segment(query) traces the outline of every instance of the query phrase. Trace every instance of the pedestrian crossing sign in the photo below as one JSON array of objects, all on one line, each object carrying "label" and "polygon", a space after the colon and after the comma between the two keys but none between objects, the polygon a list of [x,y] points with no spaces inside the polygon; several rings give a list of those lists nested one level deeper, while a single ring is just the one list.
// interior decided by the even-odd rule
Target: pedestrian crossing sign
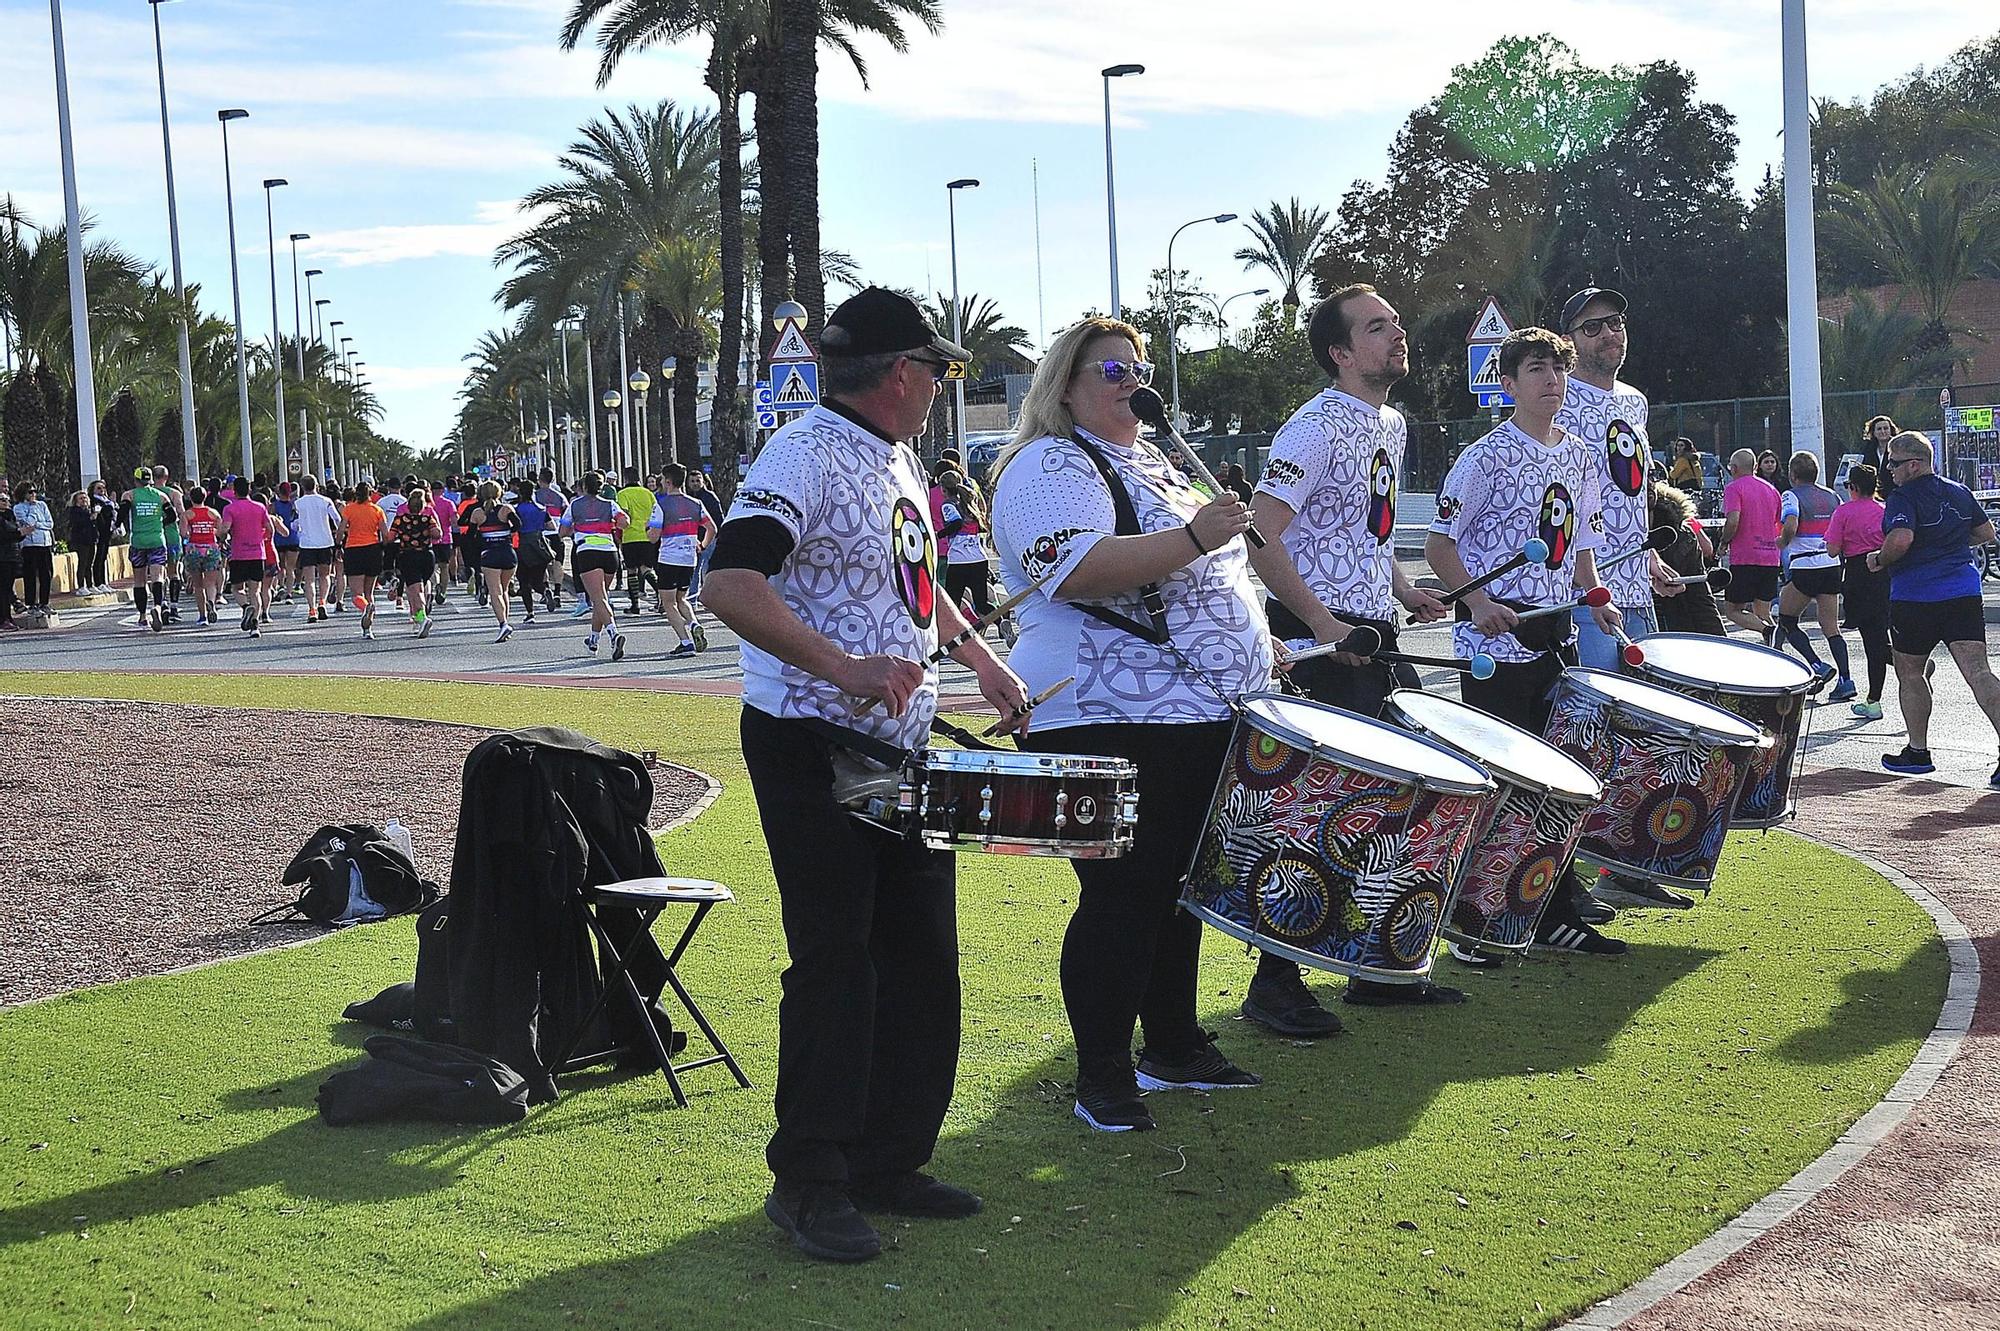
[{"label": "pedestrian crossing sign", "polygon": [[811,361],[799,361],[773,365],[773,382],[775,387],[771,404],[781,412],[803,412],[819,404],[818,365]]},{"label": "pedestrian crossing sign", "polygon": [[1468,390],[1478,398],[1482,408],[1489,408],[1495,405],[1512,406],[1514,401],[1502,388],[1499,371],[1498,345],[1491,343],[1474,343],[1467,346]]}]

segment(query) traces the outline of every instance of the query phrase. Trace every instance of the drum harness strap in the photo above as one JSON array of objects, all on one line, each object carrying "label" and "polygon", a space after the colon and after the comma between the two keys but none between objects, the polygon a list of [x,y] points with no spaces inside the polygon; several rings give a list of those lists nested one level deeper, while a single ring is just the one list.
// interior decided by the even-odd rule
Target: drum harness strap
[{"label": "drum harness strap", "polygon": [[[1167,651],[1233,713],[1239,710],[1239,700],[1222,690],[1208,674],[1186,657],[1172,642],[1158,582],[1141,586],[1138,595],[1151,623],[1145,624],[1103,606],[1075,601],[1077,610]],[[1068,437],[1096,466],[1112,500],[1115,514],[1114,534],[1119,536],[1144,535],[1127,487],[1100,449],[1075,432]],[[1288,679],[1281,678],[1287,688],[1296,691]]]}]

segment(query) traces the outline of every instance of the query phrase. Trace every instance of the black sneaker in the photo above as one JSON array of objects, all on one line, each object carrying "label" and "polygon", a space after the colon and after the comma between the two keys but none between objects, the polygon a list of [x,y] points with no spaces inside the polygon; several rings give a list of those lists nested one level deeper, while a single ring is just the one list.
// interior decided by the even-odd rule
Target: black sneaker
[{"label": "black sneaker", "polygon": [[790,1184],[778,1179],[765,1202],[764,1211],[773,1224],[790,1235],[796,1247],[817,1259],[840,1262],[862,1262],[880,1255],[881,1238],[856,1209],[845,1190],[838,1185],[826,1183]]},{"label": "black sneaker", "polygon": [[1285,976],[1253,979],[1240,1009],[1243,1016],[1280,1035],[1309,1039],[1338,1034],[1344,1029],[1338,1016],[1324,1008],[1310,990],[1295,966]]},{"label": "black sneaker", "polygon": [[697,649],[692,642],[680,644],[668,652],[667,656],[671,659],[686,658],[697,654]]},{"label": "black sneaker", "polygon": [[1155,1130],[1156,1124],[1140,1096],[1135,1078],[1129,1069],[1122,1076],[1100,1081],[1079,1074],[1075,1088],[1074,1114],[1095,1130],[1112,1133]]},{"label": "black sneaker", "polygon": [[1593,899],[1620,909],[1689,909],[1695,904],[1693,898],[1674,892],[1656,883],[1619,875],[1607,875],[1592,892]]},{"label": "black sneaker", "polygon": [[1150,1091],[1181,1090],[1205,1091],[1251,1088],[1262,1085],[1261,1077],[1236,1067],[1214,1047],[1212,1033],[1202,1032],[1203,1040],[1181,1063],[1168,1063],[1141,1050],[1135,1079],[1140,1088]]},{"label": "black sneaker", "polygon": [[613,631],[612,636],[612,643],[613,647],[612,656],[613,661],[622,661],[625,655],[626,647],[626,638],[624,634]]},{"label": "black sneaker", "polygon": [[1893,772],[1916,775],[1933,773],[1936,769],[1928,749],[1916,749],[1906,744],[1904,748],[1895,753],[1883,755],[1880,761],[1883,768]]},{"label": "black sneaker", "polygon": [[1589,924],[1599,924],[1611,922],[1616,916],[1615,906],[1599,897],[1595,888],[1590,892],[1581,894],[1575,905],[1575,913],[1582,922]]},{"label": "black sneaker", "polygon": [[1628,944],[1623,940],[1607,937],[1586,923],[1571,921],[1563,921],[1551,925],[1545,924],[1534,944],[1535,949],[1572,952],[1596,955],[1619,955],[1628,951]]},{"label": "black sneaker", "polygon": [[983,1201],[970,1191],[947,1184],[920,1172],[856,1179],[849,1186],[849,1197],[859,1209],[920,1218],[963,1219],[979,1213],[983,1208]]}]

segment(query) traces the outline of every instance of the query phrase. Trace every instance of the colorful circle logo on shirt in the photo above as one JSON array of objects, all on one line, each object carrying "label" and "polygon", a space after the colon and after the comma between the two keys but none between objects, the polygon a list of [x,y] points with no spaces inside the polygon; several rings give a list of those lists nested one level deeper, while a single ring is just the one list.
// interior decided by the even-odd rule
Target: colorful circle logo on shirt
[{"label": "colorful circle logo on shirt", "polygon": [[907,498],[899,497],[895,502],[891,517],[892,546],[895,557],[897,590],[916,627],[928,630],[933,620],[936,596],[936,549],[931,529],[916,505]]},{"label": "colorful circle logo on shirt", "polygon": [[1608,426],[1606,443],[1609,472],[1614,485],[1627,496],[1637,496],[1644,484],[1647,459],[1645,446],[1638,433],[1623,419],[1613,419]]},{"label": "colorful circle logo on shirt", "polygon": [[1544,562],[1546,567],[1556,570],[1562,566],[1575,533],[1575,513],[1572,495],[1560,482],[1552,482],[1545,490],[1540,507],[1540,521],[1538,535],[1548,547],[1549,552]]},{"label": "colorful circle logo on shirt", "polygon": [[1367,520],[1367,529],[1379,543],[1386,542],[1393,533],[1396,495],[1396,477],[1393,463],[1385,449],[1378,449],[1375,453],[1371,469],[1370,501]]}]

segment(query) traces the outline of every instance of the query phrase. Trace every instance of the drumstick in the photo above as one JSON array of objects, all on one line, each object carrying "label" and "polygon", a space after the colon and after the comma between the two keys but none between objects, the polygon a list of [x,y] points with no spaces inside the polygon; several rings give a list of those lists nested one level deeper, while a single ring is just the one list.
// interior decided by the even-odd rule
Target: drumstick
[{"label": "drumstick", "polygon": [[1516,615],[1517,624],[1542,617],[1572,611],[1577,608],[1596,608],[1610,603],[1611,594],[1608,588],[1598,586],[1583,592],[1572,602],[1536,608]]},{"label": "drumstick", "polygon": [[1546,560],[1549,550],[1547,544],[1538,538],[1531,538],[1516,554],[1487,572],[1472,579],[1459,588],[1439,594],[1439,599],[1446,604],[1450,604],[1529,563]]},{"label": "drumstick", "polygon": [[1681,586],[1693,586],[1706,584],[1712,592],[1721,592],[1726,590],[1730,576],[1728,570],[1723,568],[1715,568],[1702,575],[1677,576],[1670,580]]},{"label": "drumstick", "polygon": [[[1056,576],[1058,567],[1051,570],[1002,602],[985,615],[978,618],[936,649],[927,659],[927,664],[937,664],[947,657],[950,652],[979,636],[987,628],[997,623],[1035,591],[1040,589]],[[857,715],[866,713],[882,702],[879,697],[867,697],[856,710]]]},{"label": "drumstick", "polygon": [[1678,536],[1676,527],[1660,526],[1651,529],[1645,539],[1633,549],[1597,565],[1600,573],[1652,551],[1663,550],[1673,545]]},{"label": "drumstick", "polygon": [[[1138,419],[1163,431],[1176,446],[1200,479],[1217,496],[1228,492],[1217,480],[1199,455],[1176,431],[1168,418],[1163,400],[1150,387],[1139,387],[1129,399],[1129,408]],[[1265,539],[1253,524],[1243,533],[1251,544],[1260,549],[1266,545]]]},{"label": "drumstick", "polygon": [[1374,654],[1374,660],[1431,668],[1448,669],[1470,674],[1476,680],[1491,679],[1496,672],[1496,661],[1490,654],[1480,651],[1469,658],[1439,657],[1390,651],[1381,651]]},{"label": "drumstick", "polygon": [[1347,636],[1334,643],[1320,644],[1294,651],[1287,648],[1284,661],[1288,664],[1333,654],[1347,652],[1364,657],[1374,656],[1380,649],[1382,641],[1380,633],[1370,626],[1362,625],[1351,629]]},{"label": "drumstick", "polygon": [[1007,721],[1029,715],[1034,709],[1074,682],[1075,676],[1070,676],[1059,681],[1023,704],[1012,709],[1008,716],[1004,717],[982,732],[982,737],[989,738],[998,735]]}]

